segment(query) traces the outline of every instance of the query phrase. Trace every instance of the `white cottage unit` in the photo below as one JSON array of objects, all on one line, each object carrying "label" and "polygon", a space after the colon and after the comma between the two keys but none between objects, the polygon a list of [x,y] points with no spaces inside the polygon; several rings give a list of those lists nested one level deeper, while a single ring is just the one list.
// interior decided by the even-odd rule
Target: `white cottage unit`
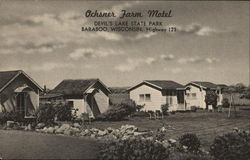
[{"label": "white cottage unit", "polygon": [[220,87],[219,87],[215,84],[210,82],[206,82],[194,81],[195,82],[191,82],[186,85],[185,88],[186,93],[185,98],[187,108],[189,108],[192,106],[194,106],[202,109],[206,109],[207,107],[205,101],[206,92],[209,90],[211,90],[217,93],[218,97],[217,101],[217,105],[221,105],[222,100],[222,96]]},{"label": "white cottage unit", "polygon": [[169,111],[186,110],[186,108],[184,104],[184,86],[180,84],[173,81],[161,80],[146,80],[128,89],[130,98],[132,100],[138,105],[144,105],[144,107],[142,110],[148,111],[152,111],[161,110],[161,106],[167,104],[169,105]]},{"label": "white cottage unit", "polygon": [[23,118],[33,118],[35,117],[35,113],[39,107],[39,93],[43,91],[43,89],[30,77],[23,71],[21,70],[18,70],[14,71],[1,71],[0,74],[0,113],[3,112],[14,112],[19,115]]},{"label": "white cottage unit", "polygon": [[109,89],[98,79],[79,79],[75,80],[69,79],[71,80],[64,80],[53,89],[51,94],[61,94],[64,101],[66,102],[73,107],[76,111],[77,116],[79,117],[84,113],[88,113],[90,117],[94,117],[102,113],[103,113],[108,110],[109,104],[109,99],[108,95],[111,93]]}]

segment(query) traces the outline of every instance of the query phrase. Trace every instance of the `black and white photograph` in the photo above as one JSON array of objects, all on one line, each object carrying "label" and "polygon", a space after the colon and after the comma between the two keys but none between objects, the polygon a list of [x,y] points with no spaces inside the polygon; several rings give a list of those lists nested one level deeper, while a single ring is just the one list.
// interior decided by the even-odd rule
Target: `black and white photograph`
[{"label": "black and white photograph", "polygon": [[70,159],[127,160],[250,160],[250,51],[249,46],[250,32],[250,1],[223,1],[149,0],[132,1],[128,0],[0,0],[0,160],[11,159]]}]

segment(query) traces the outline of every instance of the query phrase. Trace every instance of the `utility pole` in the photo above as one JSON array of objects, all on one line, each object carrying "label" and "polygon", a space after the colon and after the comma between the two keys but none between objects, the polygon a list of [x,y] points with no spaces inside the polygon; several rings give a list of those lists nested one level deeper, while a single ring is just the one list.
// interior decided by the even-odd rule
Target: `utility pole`
[{"label": "utility pole", "polygon": [[230,98],[230,106],[229,107],[228,118],[232,117],[231,116],[231,110],[233,106],[234,112],[234,116],[236,117],[237,116],[236,109],[235,105],[234,104],[233,93],[231,93]]},{"label": "utility pole", "polygon": [[232,92],[230,95],[230,102],[228,114],[228,118],[230,118],[231,114],[232,100]]}]

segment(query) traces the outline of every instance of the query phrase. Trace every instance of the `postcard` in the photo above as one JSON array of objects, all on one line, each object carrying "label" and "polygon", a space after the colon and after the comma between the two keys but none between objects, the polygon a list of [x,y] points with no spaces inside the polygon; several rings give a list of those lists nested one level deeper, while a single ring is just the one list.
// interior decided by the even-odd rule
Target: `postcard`
[{"label": "postcard", "polygon": [[249,159],[250,117],[250,98],[249,27],[249,1],[176,1],[148,0],[144,1],[86,0],[0,0],[0,159],[187,159]]}]

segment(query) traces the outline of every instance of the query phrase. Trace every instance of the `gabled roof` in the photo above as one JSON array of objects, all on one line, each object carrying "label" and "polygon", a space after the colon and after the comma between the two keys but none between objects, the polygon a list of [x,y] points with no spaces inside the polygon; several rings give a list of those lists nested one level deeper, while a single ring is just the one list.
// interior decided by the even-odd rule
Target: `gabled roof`
[{"label": "gabled roof", "polygon": [[145,84],[152,87],[162,91],[163,90],[169,90],[184,89],[184,86],[176,82],[168,80],[144,80],[144,81],[140,83],[135,86],[132,87],[128,89],[128,91],[132,90],[144,84]]},{"label": "gabled roof", "polygon": [[21,70],[16,70],[14,71],[1,71],[0,74],[0,92],[1,92],[13,81],[21,74],[22,74],[31,81],[34,85],[38,87],[40,91],[44,90],[30,77],[23,71]]},{"label": "gabled roof", "polygon": [[43,99],[54,98],[63,96],[63,94],[57,93],[46,93],[48,94],[40,95],[40,97],[38,98]]},{"label": "gabled roof", "polygon": [[209,82],[201,81],[193,81],[189,83],[186,85],[186,86],[190,84],[193,84],[197,86],[205,88],[216,89],[217,87],[217,85],[213,83]]},{"label": "gabled roof", "polygon": [[163,89],[176,89],[180,88],[178,89],[184,88],[184,86],[176,82],[168,80],[148,80],[144,81],[155,85],[162,88]]},{"label": "gabled roof", "polygon": [[106,88],[109,93],[110,93],[110,90],[98,79],[68,79],[64,80],[55,87],[51,92],[54,93],[60,93],[66,95],[82,95],[84,93],[96,83],[99,82]]},{"label": "gabled roof", "polygon": [[217,84],[217,87],[224,89],[224,88],[228,88],[229,87],[225,84]]},{"label": "gabled roof", "polygon": [[113,93],[126,93],[127,89],[131,88],[129,87],[109,87],[109,90]]}]

